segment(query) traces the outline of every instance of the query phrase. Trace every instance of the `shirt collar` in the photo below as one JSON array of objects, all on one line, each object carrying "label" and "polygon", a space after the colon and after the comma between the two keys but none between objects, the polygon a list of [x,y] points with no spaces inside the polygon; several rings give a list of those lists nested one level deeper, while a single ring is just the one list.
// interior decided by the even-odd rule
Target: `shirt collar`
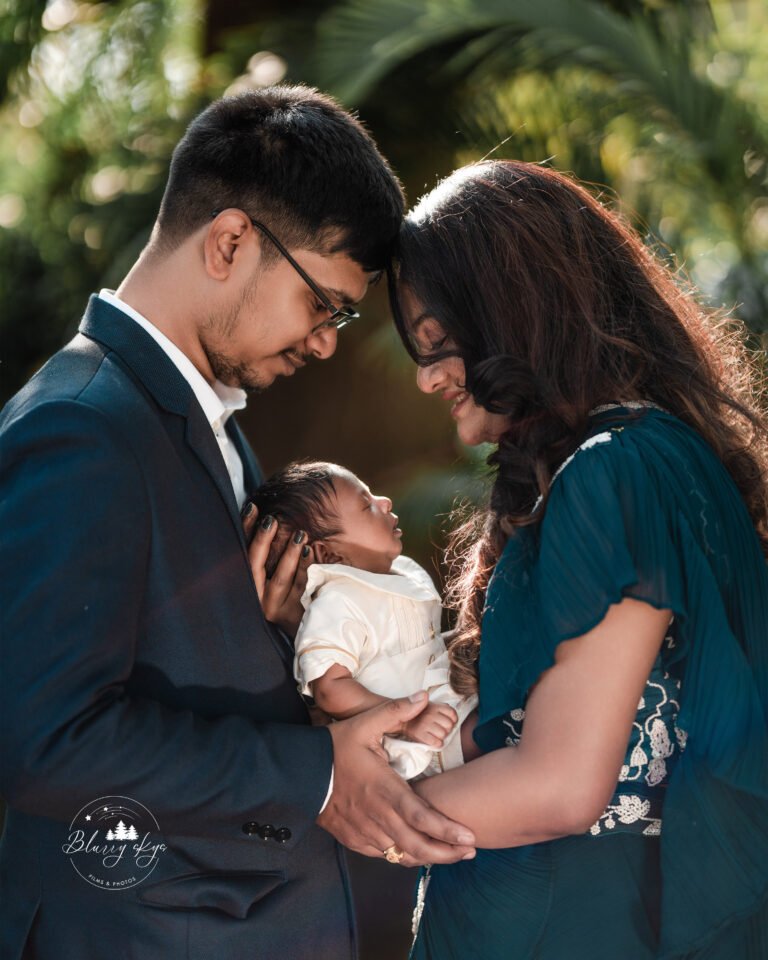
[{"label": "shirt collar", "polygon": [[440,596],[427,572],[409,557],[401,555],[394,560],[390,573],[384,574],[374,573],[342,564],[312,564],[308,567],[306,588],[301,599],[302,605],[306,608],[322,586],[333,581],[356,581],[383,593],[418,601],[440,602]]},{"label": "shirt collar", "polygon": [[103,289],[99,293],[99,298],[116,308],[139,324],[161,347],[191,387],[209,423],[213,425],[218,422],[223,425],[234,411],[242,409],[246,406],[246,393],[242,389],[228,386],[217,380],[209,384],[187,356],[166,336],[145,317],[118,297],[113,290]]}]

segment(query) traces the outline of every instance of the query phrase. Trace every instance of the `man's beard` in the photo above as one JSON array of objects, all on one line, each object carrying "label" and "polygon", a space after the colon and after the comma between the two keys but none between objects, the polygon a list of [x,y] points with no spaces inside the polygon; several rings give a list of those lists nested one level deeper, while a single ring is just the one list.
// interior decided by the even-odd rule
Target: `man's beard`
[{"label": "man's beard", "polygon": [[228,386],[238,387],[250,394],[256,394],[264,391],[273,382],[260,375],[258,371],[250,370],[246,365],[233,362],[221,352],[208,349],[206,351],[209,363],[216,379]]},{"label": "man's beard", "polygon": [[[249,369],[245,364],[236,362],[203,340],[203,346],[214,376],[221,382],[228,386],[238,387],[251,394],[261,393],[273,382],[260,375],[258,371]],[[260,271],[256,271],[238,303],[223,317],[210,317],[203,330],[215,330],[220,340],[225,340],[233,334],[238,325],[243,308],[252,304],[255,299]]]}]

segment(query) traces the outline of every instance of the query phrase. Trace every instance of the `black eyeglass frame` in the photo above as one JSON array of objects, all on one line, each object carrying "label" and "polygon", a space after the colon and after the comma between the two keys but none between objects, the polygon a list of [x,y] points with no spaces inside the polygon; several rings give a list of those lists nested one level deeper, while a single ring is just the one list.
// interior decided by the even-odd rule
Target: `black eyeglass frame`
[{"label": "black eyeglass frame", "polygon": [[[250,223],[262,232],[273,244],[303,280],[330,314],[329,318],[312,328],[312,334],[324,328],[341,329],[352,321],[360,318],[359,312],[348,306],[337,306],[326,296],[318,285],[293,257],[267,226],[247,214]],[[221,211],[217,210],[212,212],[212,218],[216,217]]]}]

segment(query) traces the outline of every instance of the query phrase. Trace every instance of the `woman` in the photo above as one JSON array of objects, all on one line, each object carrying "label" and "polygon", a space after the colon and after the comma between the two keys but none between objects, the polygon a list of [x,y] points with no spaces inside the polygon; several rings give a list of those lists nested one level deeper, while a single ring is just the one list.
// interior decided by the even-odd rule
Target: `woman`
[{"label": "woman", "polygon": [[452,586],[459,608],[457,637],[451,649],[453,685],[462,693],[479,692],[478,756],[461,768],[417,784],[421,796],[477,834],[477,859],[431,868],[421,883],[413,958],[505,960],[639,960],[650,957],[728,959],[768,957],[768,734],[768,489],[768,442],[756,395],[756,379],[733,327],[706,316],[624,224],[575,182],[541,166],[498,160],[460,169],[420,202],[406,220],[390,287],[399,331],[418,367],[417,386],[449,401],[459,437],[465,444],[494,443],[495,480],[479,541],[464,555]]}]

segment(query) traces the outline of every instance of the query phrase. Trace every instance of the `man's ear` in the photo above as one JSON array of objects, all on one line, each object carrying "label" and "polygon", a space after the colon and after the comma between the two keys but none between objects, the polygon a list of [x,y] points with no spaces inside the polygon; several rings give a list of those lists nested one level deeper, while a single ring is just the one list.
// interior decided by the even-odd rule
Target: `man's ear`
[{"label": "man's ear", "polygon": [[336,552],[330,544],[323,541],[315,541],[313,545],[316,559],[318,563],[326,563],[331,564],[344,562],[342,557]]},{"label": "man's ear", "polygon": [[[206,271],[213,280],[226,280],[233,270],[236,251],[254,232],[249,220],[241,211],[228,209],[217,214],[212,223],[208,226],[204,241],[204,258]],[[256,237],[258,243],[260,238]]]}]

